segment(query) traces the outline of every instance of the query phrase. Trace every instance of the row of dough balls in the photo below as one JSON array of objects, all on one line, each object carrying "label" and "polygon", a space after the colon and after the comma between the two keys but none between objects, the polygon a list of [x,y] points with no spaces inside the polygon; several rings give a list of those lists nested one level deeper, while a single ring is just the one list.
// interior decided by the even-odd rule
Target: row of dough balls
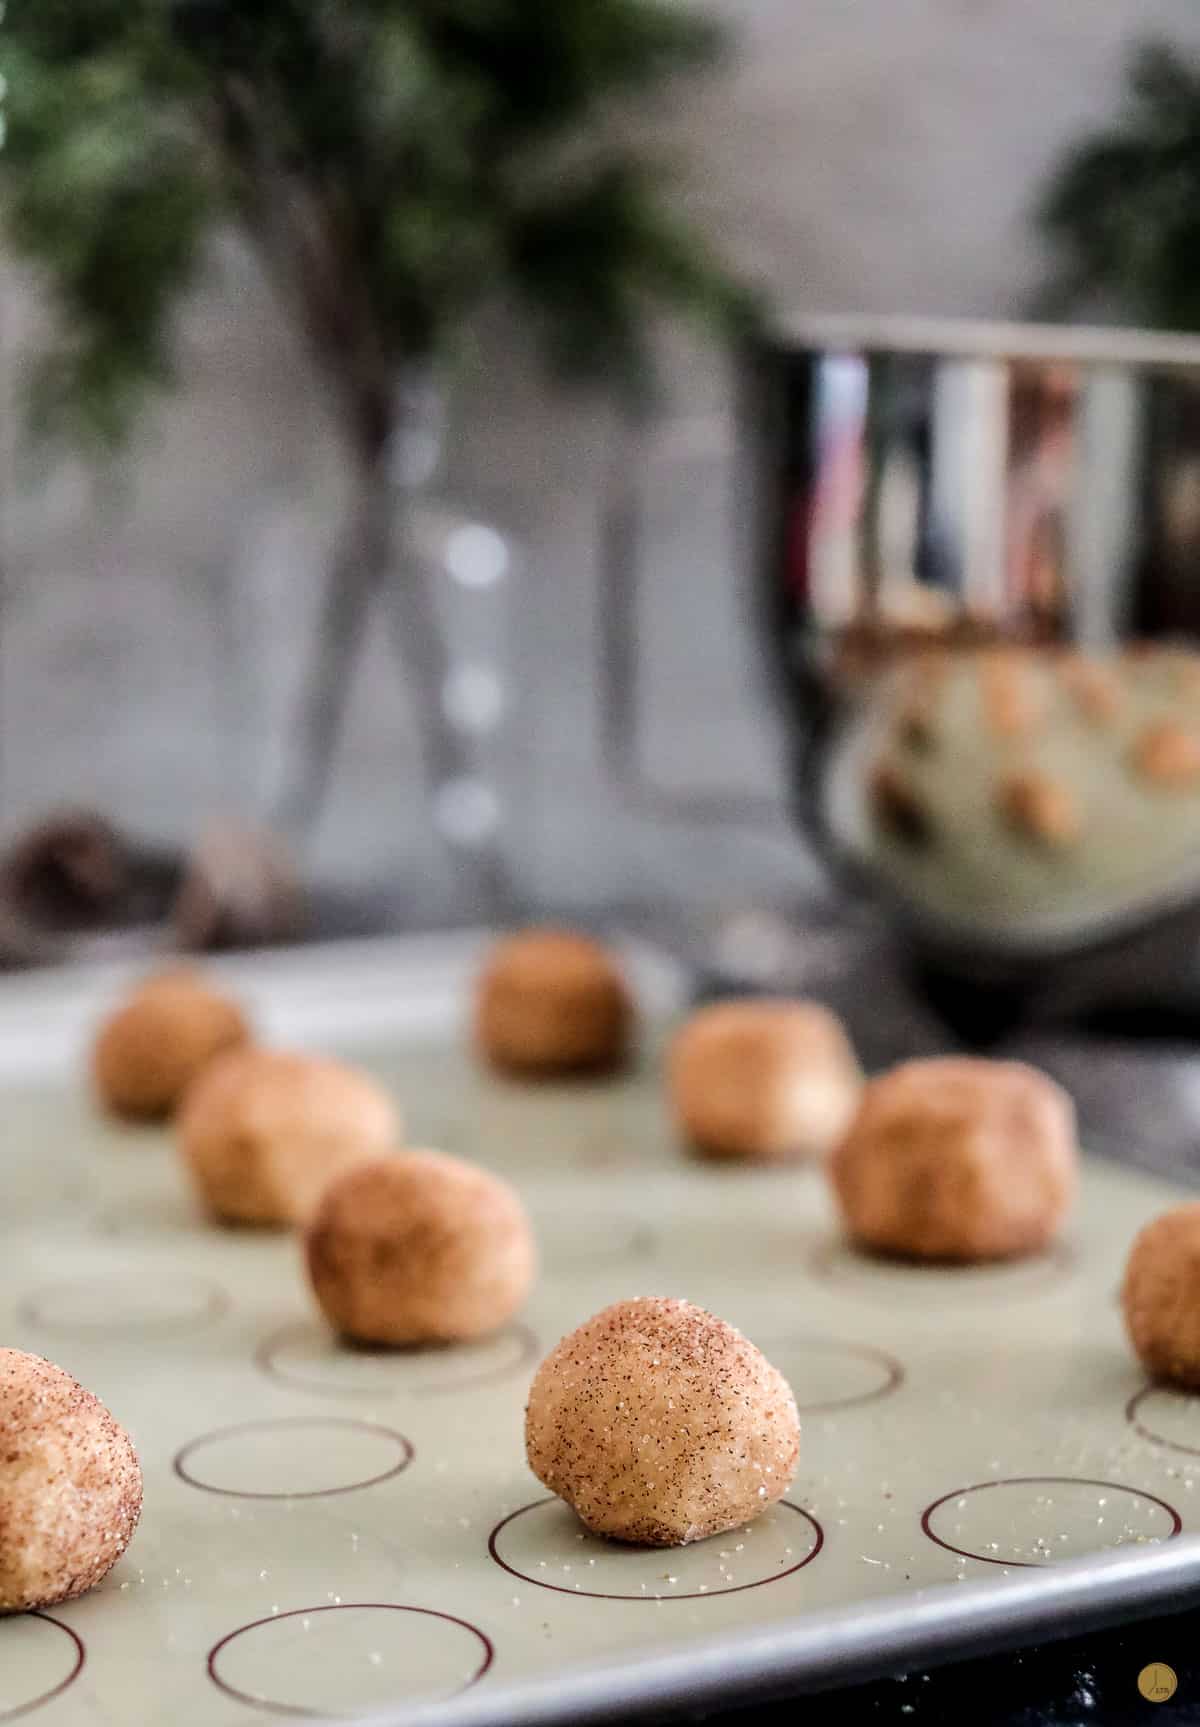
[{"label": "row of dough balls", "polygon": [[[872,769],[867,790],[879,825],[904,842],[926,844],[934,837],[935,814],[908,771],[905,756],[936,757],[953,722],[943,710],[944,689],[955,667],[976,679],[984,732],[995,744],[1036,743],[1055,728],[1046,701],[1057,681],[1087,728],[1101,733],[1121,716],[1138,672],[1150,671],[1161,679],[1165,711],[1142,724],[1128,747],[1125,769],[1148,790],[1177,795],[1200,787],[1200,739],[1193,700],[1200,689],[1200,655],[1176,648],[1151,648],[1119,659],[1090,657],[1077,652],[1040,654],[1007,646],[970,654],[925,651],[906,671],[893,714],[889,744]],[[1073,787],[1061,777],[1031,766],[998,776],[991,796],[996,812],[1015,836],[1040,846],[1059,850],[1075,845],[1084,836],[1084,811]]]},{"label": "row of dough balls", "polygon": [[[525,1300],[537,1269],[533,1231],[515,1189],[483,1169],[435,1152],[401,1149],[402,1122],[393,1101],[369,1076],[335,1060],[259,1047],[241,1007],[192,971],[177,971],[146,980],[102,1025],[92,1047],[92,1085],[105,1110],[129,1121],[174,1120],[179,1147],[202,1203],[215,1219],[227,1224],[300,1227],[313,1292],[333,1329],[355,1340],[397,1345],[453,1342],[499,1328]],[[101,1582],[129,1545],[142,1507],[142,1470],[130,1438],[104,1405],[60,1367],[35,1355],[0,1347],[0,1449],[11,1466],[0,1473],[0,1612],[33,1610],[73,1599]]]},{"label": "row of dough balls", "polygon": [[[841,1023],[827,1008],[806,1001],[757,999],[719,1003],[694,1013],[670,1043],[666,1062],[669,1103],[683,1135],[705,1155],[726,1159],[823,1159],[849,1234],[868,1249],[931,1260],[978,1261],[1038,1252],[1054,1238],[1076,1195],[1078,1160],[1073,1105],[1052,1079],[1023,1064],[953,1057],[907,1063],[867,1083]],[[477,1302],[461,1299],[463,1336],[486,1329],[501,1282],[513,1291],[496,1325],[512,1313],[534,1276],[532,1235],[512,1221],[524,1215],[512,1188],[487,1172],[431,1152],[397,1154],[404,1128],[391,1098],[370,1077],[336,1061],[255,1047],[241,1011],[195,975],[176,974],[144,985],[101,1030],[95,1048],[95,1083],[108,1106],[131,1114],[177,1106],[179,1146],[204,1205],[223,1222],[304,1226],[317,1298],[338,1327],[372,1342],[454,1335],[429,1331],[430,1319],[385,1323],[382,1267],[407,1264],[407,1251],[362,1256],[351,1237],[391,1239],[401,1213],[423,1222],[422,1194],[441,1241],[460,1217],[464,1239],[494,1240],[508,1275],[494,1270]],[[499,943],[482,970],[476,996],[475,1033],[479,1049],[494,1066],[530,1077],[617,1069],[630,1054],[634,1024],[632,994],[614,958],[596,942],[571,932],[529,931]],[[415,1303],[418,1283],[406,1295],[396,1270],[396,1306]],[[460,1255],[451,1283],[465,1291]]]},{"label": "row of dough balls", "polygon": [[[179,1118],[182,1143],[211,1209],[224,1218],[247,1222],[292,1221],[310,1208],[312,1182],[321,1180],[337,1142],[384,1150],[402,1129],[390,1100],[374,1083],[340,1064],[258,1048],[241,1008],[194,973],[176,972],[144,982],[101,1028],[93,1052],[94,1087],[105,1109],[129,1120]],[[674,1040],[669,1061],[668,1089],[681,1131],[697,1150],[715,1157],[776,1159],[823,1155],[841,1135],[857,1105],[862,1073],[837,1018],[815,1003],[734,1002],[700,1011]],[[530,1079],[617,1071],[630,1055],[635,1024],[631,993],[616,963],[597,942],[567,932],[533,931],[500,943],[482,972],[476,996],[475,1039],[481,1054],[496,1070]],[[267,1156],[246,1156],[249,1145],[286,1138],[294,1147],[287,1170]]]},{"label": "row of dough balls", "polygon": [[340,1333],[361,1342],[394,1345],[463,1341],[494,1331],[516,1312],[531,1289],[537,1267],[534,1237],[524,1206],[510,1184],[480,1167],[439,1152],[405,1148],[403,1119],[390,1095],[367,1074],[339,1060],[258,1046],[237,1006],[195,973],[176,973],[144,983],[101,1028],[93,1052],[93,1080],[106,1108],[131,1120],[172,1115],[179,1152],[201,1204],[214,1220],[228,1225],[298,1228],[311,1287],[327,1320]]},{"label": "row of dough balls", "polygon": [[[806,1001],[757,998],[719,1002],[696,1011],[674,1036],[667,1050],[665,1084],[669,1108],[681,1135],[699,1154],[713,1159],[773,1162],[813,1159],[826,1164],[848,1233],[869,1249],[935,1260],[974,1261],[1037,1252],[1053,1240],[1075,1196],[1078,1160],[1073,1107],[1055,1082],[1025,1065],[954,1058],[908,1064],[868,1083],[839,1018],[822,1005]],[[616,1068],[629,1054],[633,1018],[631,995],[612,956],[582,936],[534,930],[500,944],[484,970],[478,995],[477,1041],[494,1066],[528,1075]]]},{"label": "row of dough balls", "polygon": [[[340,1331],[378,1342],[473,1336],[511,1316],[532,1283],[536,1254],[524,1210],[509,1184],[473,1166],[430,1152],[396,1154],[404,1129],[391,1098],[369,1077],[337,1062],[256,1047],[238,1006],[194,975],[179,973],[146,983],[102,1028],[93,1053],[96,1085],[107,1106],[129,1116],[178,1110],[178,1142],[204,1204],[222,1221],[306,1227],[308,1264],[319,1302]],[[671,1041],[666,1086],[680,1130],[700,1151],[719,1158],[824,1158],[850,1236],[872,1250],[935,1260],[972,1261],[1036,1252],[1052,1241],[1075,1197],[1078,1163],[1073,1106],[1054,1081],[1026,1065],[955,1057],[907,1063],[865,1084],[851,1044],[834,1014],[814,1003],[758,999],[717,1004],[695,1013]],[[632,994],[614,958],[597,943],[571,932],[529,931],[498,944],[482,971],[476,997],[476,1043],[493,1066],[528,1076],[611,1071],[627,1060],[635,1027]],[[462,1241],[438,1278],[428,1241]],[[468,1261],[482,1266],[478,1288],[462,1271]],[[414,1220],[407,1243],[396,1234],[404,1217]]]},{"label": "row of dough balls", "polygon": [[[497,943],[480,976],[476,992],[475,1035],[480,1053],[499,1071],[531,1077],[615,1071],[630,1053],[635,1019],[632,994],[617,964],[599,943],[570,931],[533,930]],[[192,969],[181,968],[143,980],[100,1027],[92,1049],[93,1086],[103,1107],[129,1121],[162,1121],[174,1117],[197,1078],[219,1057],[254,1044],[253,1030],[240,1005]]]},{"label": "row of dough balls", "polygon": [[[907,1062],[866,1083],[850,1041],[836,1016],[818,1003],[761,999],[722,1002],[695,1012],[673,1039],[667,1054],[667,1090],[672,1114],[684,1138],[701,1154],[724,1160],[824,1160],[848,1235],[867,1250],[933,1262],[987,1261],[1037,1253],[1052,1242],[1076,1199],[1079,1159],[1073,1101],[1051,1078],[1024,1064],[952,1056]],[[527,1074],[619,1068],[629,1051],[633,1000],[611,955],[581,936],[535,930],[499,945],[482,977],[476,1022],[478,1043],[495,1066]],[[1200,1204],[1180,1207],[1146,1228],[1134,1244],[1125,1275],[1123,1303],[1130,1340],[1151,1376],[1200,1390]],[[1099,668],[1071,661],[1061,671],[1083,707],[1095,714],[1109,699]],[[1007,663],[996,672],[993,708],[1015,701]]]},{"label": "row of dough balls", "polygon": [[[475,1034],[480,1053],[500,1071],[533,1077],[570,1073],[604,1073],[620,1067],[629,1054],[635,1021],[632,994],[617,964],[599,943],[570,931],[533,930],[498,943],[481,974],[476,993]],[[105,1109],[130,1121],[161,1121],[173,1117],[196,1079],[220,1056],[254,1044],[253,1031],[240,1005],[190,969],[178,969],[144,980],[101,1026],[92,1050],[94,1088]]]},{"label": "row of dough balls", "polygon": [[[666,1089],[671,1113],[683,1137],[701,1154],[715,1159],[775,1162],[810,1159],[825,1161],[848,1231],[859,1243],[875,1250],[935,1260],[983,1260],[1036,1252],[1052,1241],[1075,1196],[1078,1159],[1073,1108],[1067,1095],[1047,1077],[1022,1064],[953,1058],[907,1064],[867,1084],[841,1021],[824,1006],[806,1001],[757,998],[720,1002],[696,1011],[672,1039],[666,1057]],[[612,1068],[628,1054],[631,999],[612,957],[582,937],[530,931],[501,945],[483,972],[477,1019],[479,1043],[496,1066],[544,1075],[566,1067]]]},{"label": "row of dough balls", "polygon": [[[610,1306],[563,1339],[542,1362],[532,1382],[525,1415],[525,1446],[530,1469],[545,1486],[573,1507],[586,1527],[609,1538],[651,1546],[676,1546],[714,1536],[750,1521],[783,1497],[799,1459],[800,1431],[794,1395],[783,1377],[751,1342],[722,1320],[685,1301],[641,1297]],[[99,1583],[125,1551],[142,1507],[141,1468],[128,1436],[98,1399],[55,1365],[19,1351],[0,1349],[0,1439],[9,1465],[0,1481],[0,1611],[25,1610],[68,1600]],[[1127,1324],[1137,1351],[1153,1375],[1200,1388],[1199,1203],[1159,1217],[1138,1236],[1128,1261],[1123,1292]]]},{"label": "row of dough balls", "polygon": [[[781,1498],[793,1478],[801,1437],[794,1396],[783,1377],[751,1342],[722,1320],[685,1301],[642,1297],[610,1306],[563,1339],[538,1368],[530,1390],[524,1427],[528,1463],[540,1481],[571,1505],[587,1528],[614,1539],[651,1546],[680,1546],[745,1524]],[[58,1366],[22,1351],[0,1348],[0,1432],[7,1466],[0,1480],[0,1612],[34,1610],[70,1600],[99,1584],[127,1549],[142,1510],[142,1471],[130,1438],[101,1401]]]},{"label": "row of dough balls", "polygon": [[[1076,1150],[1070,1100],[1047,1078],[1021,1065],[952,1059],[906,1064],[861,1088],[856,1064],[836,1020],[808,1004],[742,1003],[703,1011],[678,1035],[669,1064],[678,1115],[688,1135],[710,1153],[775,1158],[831,1150],[829,1169],[851,1233],[867,1247],[939,1260],[1032,1252],[1052,1235],[1075,1190]],[[487,1172],[435,1153],[394,1150],[401,1127],[389,1099],[365,1076],[334,1062],[253,1049],[245,1032],[236,1048],[218,1047],[175,1097],[182,1146],[206,1204],[226,1220],[301,1224],[312,1283],[331,1325],[348,1336],[398,1344],[469,1337],[500,1326],[527,1294],[536,1269],[532,1232],[516,1192]],[[725,1323],[686,1302],[651,1299],[618,1303],[564,1339],[537,1370],[526,1411],[526,1447],[531,1469],[597,1533],[664,1546],[700,1539],[743,1523],[782,1496],[795,1469],[800,1435],[791,1389],[754,1346]],[[91,1588],[125,1549],[140,1507],[140,1470],[128,1439],[100,1403],[49,1362],[0,1351],[0,1436],[24,1467],[17,1504],[0,1503],[0,1608],[42,1606]],[[1124,1284],[1127,1321],[1135,1347],[1153,1374],[1200,1386],[1200,1323],[1196,1323],[1200,1205],[1161,1218],[1135,1245]],[[499,952],[481,983],[477,1024],[483,1049],[498,1065],[528,1073],[611,1067],[625,1055],[633,1018],[623,984],[620,1015],[575,1018],[569,1057],[554,1064],[551,1013],[513,1057],[513,983]],[[148,993],[178,1004],[208,986],[177,979]],[[578,1030],[584,1022],[608,1026],[603,1060]],[[682,1410],[702,1417],[703,1442],[682,1439]],[[831,1092],[837,1091],[850,1122],[834,1139]],[[143,1003],[138,1043],[153,1046]],[[715,1094],[711,1109],[698,1110],[695,1089]],[[38,1464],[54,1451],[61,1467]]]}]

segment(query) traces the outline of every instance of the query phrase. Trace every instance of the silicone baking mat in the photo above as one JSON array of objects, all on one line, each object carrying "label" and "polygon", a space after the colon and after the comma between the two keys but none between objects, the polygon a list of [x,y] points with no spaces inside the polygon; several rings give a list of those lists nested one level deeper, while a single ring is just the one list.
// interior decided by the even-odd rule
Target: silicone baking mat
[{"label": "silicone baking mat", "polygon": [[[97,1592],[45,1614],[0,1620],[0,1722],[33,1714],[48,1727],[137,1727],[169,1717],[181,1727],[375,1711],[389,1720],[435,1704],[434,1720],[505,1719],[568,1717],[673,1671],[751,1673],[755,1648],[802,1678],[803,1650],[853,1623],[904,1655],[904,1628],[972,1602],[972,1633],[1033,1602],[1047,1617],[1070,1596],[1075,1558],[1116,1548],[1137,1560],[1108,1572],[1128,1599],[1200,1521],[1200,1401],[1145,1386],[1122,1339],[1116,1293],[1124,1254],[1138,1225],[1179,1196],[1164,1184],[1104,1162],[1089,1161],[1078,1217],[1053,1254],[995,1269],[921,1270],[861,1258],[841,1241],[817,1170],[723,1170],[689,1160],[674,1140],[662,1103],[652,1034],[635,1072],[613,1083],[519,1087],[480,1074],[457,1034],[410,1029],[404,1037],[361,1036],[339,1047],[378,1073],[402,1103],[412,1138],[492,1165],[518,1184],[536,1221],[544,1263],[537,1291],[521,1319],[484,1344],[432,1352],[390,1353],[341,1348],[316,1317],[290,1237],[215,1229],[197,1215],[166,1132],[125,1129],[97,1118],[77,1078],[7,1079],[0,1095],[3,1184],[0,1340],[53,1357],[96,1390],[133,1432],[146,1474],[145,1515],[130,1551]],[[786,1500],[752,1525],[687,1549],[642,1551],[594,1540],[527,1472],[521,1411],[534,1363],[565,1331],[608,1302],[644,1292],[688,1296],[742,1327],[790,1377],[804,1424],[800,1468]]]}]

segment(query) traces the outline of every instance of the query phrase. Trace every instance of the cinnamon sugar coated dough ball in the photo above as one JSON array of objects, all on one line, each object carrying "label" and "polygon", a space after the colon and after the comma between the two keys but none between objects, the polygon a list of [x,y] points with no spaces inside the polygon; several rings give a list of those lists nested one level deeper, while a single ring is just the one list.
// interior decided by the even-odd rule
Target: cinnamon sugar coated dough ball
[{"label": "cinnamon sugar coated dough ball", "polygon": [[914,1258],[971,1262],[1031,1254],[1050,1244],[1073,1201],[1077,1187],[1078,1155],[1073,1104],[1065,1092],[1046,1076],[1025,1064],[961,1057],[908,1061],[866,1085],[858,1114],[830,1161],[832,1182],[849,1234],[867,1248]]},{"label": "cinnamon sugar coated dough ball", "polygon": [[137,1525],[142,1503],[142,1473],[129,1437],[99,1400],[64,1371],[41,1357],[0,1347],[0,1612],[24,1611],[70,1600],[97,1585],[123,1554]]},{"label": "cinnamon sugar coated dough ball", "polygon": [[180,969],[145,980],[101,1027],[93,1048],[92,1064],[95,1087],[101,1102],[116,1115],[133,1119],[157,1119],[173,1113],[190,1084],[217,1055],[250,1041],[250,1028],[237,1003],[208,984],[198,972]]},{"label": "cinnamon sugar coated dough ball", "polygon": [[392,1100],[369,1075],[332,1059],[254,1048],[227,1054],[212,1065],[190,1089],[179,1117],[179,1145],[199,1194],[209,1211],[224,1221],[263,1225],[283,1225],[307,1222],[328,1182],[355,1162],[384,1153],[399,1143],[402,1125]]},{"label": "cinnamon sugar coated dough ball", "polygon": [[1035,771],[1025,771],[1005,778],[998,787],[997,802],[1001,815],[1013,831],[1023,838],[1051,848],[1066,848],[1080,839],[1082,819],[1078,803],[1069,786],[1049,775]]},{"label": "cinnamon sugar coated dough ball", "polygon": [[516,1190],[494,1174],[459,1159],[432,1151],[409,1151],[349,1169],[328,1188],[305,1237],[308,1271],[317,1300],[330,1324],[343,1335],[361,1342],[391,1345],[443,1343],[473,1339],[497,1330],[519,1309],[531,1289],[536,1271],[536,1250],[531,1225]]},{"label": "cinnamon sugar coated dough ball", "polygon": [[1188,789],[1200,783],[1200,737],[1191,731],[1168,720],[1146,728],[1136,740],[1133,756],[1134,769],[1143,782],[1153,787],[1168,790]]},{"label": "cinnamon sugar coated dough ball", "polygon": [[793,1476],[799,1452],[799,1425],[794,1398],[785,1380],[756,1347],[730,1325],[684,1300],[641,1298],[609,1306],[561,1341],[542,1363],[532,1383],[526,1414],[526,1447],[529,1466],[544,1485],[571,1505],[588,1529],[619,1540],[656,1546],[690,1543],[747,1523],[783,1496]]},{"label": "cinnamon sugar coated dough ball", "polygon": [[1146,1370],[1153,1378],[1168,1381],[1192,1390],[1200,1390],[1200,1201],[1179,1206],[1148,1224],[1136,1237],[1127,1262],[1122,1293],[1123,1312],[1130,1341]]},{"label": "cinnamon sugar coated dough ball", "polygon": [[611,1070],[622,1064],[628,1052],[634,1017],[630,992],[614,959],[598,942],[575,932],[551,930],[529,930],[501,941],[493,951],[479,981],[476,1005],[476,1040],[485,1057],[497,1068],[530,1076]]},{"label": "cinnamon sugar coated dough ball", "polygon": [[675,1036],[668,1053],[668,1087],[673,1111],[683,1135],[700,1151],[712,1157],[774,1161],[826,1156],[851,1123],[861,1091],[862,1074],[838,1017],[819,1004],[800,1001],[749,999],[723,1002],[699,1010]]}]

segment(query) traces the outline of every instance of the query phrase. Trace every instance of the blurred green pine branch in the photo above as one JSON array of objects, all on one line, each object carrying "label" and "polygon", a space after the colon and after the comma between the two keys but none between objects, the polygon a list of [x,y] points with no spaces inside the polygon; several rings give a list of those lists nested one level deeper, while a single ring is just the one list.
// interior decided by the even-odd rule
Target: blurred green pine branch
[{"label": "blurred green pine branch", "polygon": [[665,0],[175,0],[10,0],[0,32],[0,68],[7,85],[7,144],[0,158],[0,206],[9,242],[40,270],[55,301],[58,340],[37,380],[37,425],[107,445],[124,436],[150,388],[170,380],[171,320],[213,224],[233,218],[248,234],[334,391],[346,427],[362,452],[380,447],[391,429],[393,377],[402,365],[446,348],[482,299],[510,294],[533,317],[550,361],[574,375],[639,389],[650,375],[646,319],[655,306],[684,312],[711,330],[727,331],[754,315],[751,300],[678,215],[659,165],[608,140],[606,122],[620,101],[662,99],[671,78],[709,66],[724,46],[713,26]]},{"label": "blurred green pine branch", "polygon": [[1183,329],[1200,328],[1200,68],[1168,45],[1151,42],[1137,48],[1129,66],[1123,110],[1113,125],[1075,144],[1052,175],[1037,209],[1037,221],[1053,252],[1056,268],[1043,301],[1045,310],[1060,316],[1099,296],[1123,315],[1154,325]]}]

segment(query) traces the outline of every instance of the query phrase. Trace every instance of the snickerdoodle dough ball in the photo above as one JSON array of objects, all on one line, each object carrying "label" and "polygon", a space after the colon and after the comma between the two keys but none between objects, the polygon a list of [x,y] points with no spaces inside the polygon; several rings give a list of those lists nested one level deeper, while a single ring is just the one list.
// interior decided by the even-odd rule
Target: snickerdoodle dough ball
[{"label": "snickerdoodle dough ball", "polygon": [[1031,1254],[1045,1247],[1054,1237],[1076,1194],[1078,1157],[1074,1110],[1068,1095],[1047,1076],[1024,1064],[962,1057],[909,1061],[867,1084],[857,1117],[830,1160],[831,1179],[850,1235],[867,1248],[914,1258],[971,1262]]},{"label": "snickerdoodle dough ball", "polygon": [[1136,1237],[1127,1262],[1122,1294],[1125,1322],[1131,1343],[1150,1376],[1193,1390],[1200,1390],[1200,1201],[1177,1207],[1148,1224]]},{"label": "snickerdoodle dough ball", "polygon": [[100,1582],[123,1554],[137,1525],[142,1503],[142,1473],[129,1437],[101,1402],[63,1370],[40,1357],[0,1347],[0,1613],[45,1607],[77,1597]]},{"label": "snickerdoodle dough ball", "polygon": [[588,1529],[616,1539],[655,1546],[681,1545],[745,1524],[783,1496],[791,1480],[799,1452],[799,1424],[793,1395],[784,1379],[755,1346],[728,1324],[684,1300],[641,1298],[609,1306],[561,1341],[542,1363],[533,1381],[526,1412],[526,1449],[530,1467],[542,1483],[572,1506]]},{"label": "snickerdoodle dough ball", "polygon": [[696,1149],[714,1158],[774,1161],[824,1157],[843,1134],[857,1109],[863,1075],[838,1017],[819,1004],[795,1000],[747,999],[722,1002],[698,1010],[675,1036],[668,1054],[668,1088],[672,1109],[682,1133]]},{"label": "snickerdoodle dough ball", "polygon": [[501,941],[493,951],[478,983],[475,1020],[476,1042],[485,1057],[495,1068],[527,1076],[609,1071],[621,1065],[627,1055],[634,1019],[631,994],[615,961],[601,944],[579,933],[546,929],[526,931]]},{"label": "snickerdoodle dough ball", "polygon": [[369,1075],[332,1059],[253,1047],[226,1055],[212,1065],[190,1089],[179,1117],[179,1146],[205,1208],[222,1221],[260,1225],[307,1223],[329,1181],[356,1162],[389,1151],[400,1141],[401,1123],[393,1101]]},{"label": "snickerdoodle dough ball", "polygon": [[101,1103],[117,1116],[139,1120],[156,1120],[174,1113],[189,1085],[216,1056],[250,1041],[250,1029],[238,1004],[208,983],[200,973],[183,968],[146,979],[102,1025],[93,1046],[92,1065],[95,1088]]},{"label": "snickerdoodle dough ball", "polygon": [[466,1341],[493,1332],[516,1312],[529,1293],[537,1267],[533,1231],[520,1198],[507,1182],[480,1167],[439,1152],[416,1150],[357,1165],[329,1186],[306,1233],[307,1264],[314,1292],[329,1323],[343,1335],[366,1344],[405,1345]]}]

